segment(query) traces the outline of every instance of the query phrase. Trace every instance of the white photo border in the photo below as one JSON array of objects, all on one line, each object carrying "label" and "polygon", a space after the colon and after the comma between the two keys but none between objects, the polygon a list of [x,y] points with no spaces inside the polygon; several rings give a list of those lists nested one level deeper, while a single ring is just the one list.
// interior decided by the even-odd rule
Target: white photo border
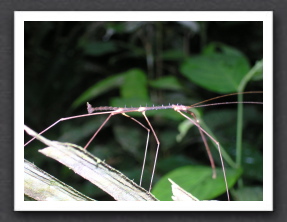
[{"label": "white photo border", "polygon": [[[16,11],[14,14],[14,49],[15,60],[14,67],[14,105],[15,109],[14,120],[14,211],[273,211],[273,117],[273,76],[273,11],[202,11],[93,11],[36,11],[32,12],[26,11]],[[66,202],[32,201],[24,201],[24,163],[23,159],[24,155],[23,143],[24,139],[23,129],[24,117],[24,21],[263,21],[263,59],[264,63],[263,72],[263,86],[265,94],[263,96],[263,144],[264,148],[263,157],[263,187],[263,201],[202,201],[185,203],[180,201],[140,202],[132,202],[104,201],[100,203],[97,201]]]}]

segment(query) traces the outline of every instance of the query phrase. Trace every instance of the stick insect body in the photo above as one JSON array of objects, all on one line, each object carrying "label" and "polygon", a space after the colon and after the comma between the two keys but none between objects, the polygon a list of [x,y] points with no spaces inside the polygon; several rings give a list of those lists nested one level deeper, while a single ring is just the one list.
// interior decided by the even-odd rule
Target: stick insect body
[{"label": "stick insect body", "polygon": [[[229,104],[237,104],[240,102],[224,102],[209,104],[201,104],[209,101],[233,95],[237,95],[241,93],[233,93],[229,94],[220,96],[213,98],[194,104],[190,106],[178,105],[173,105],[175,104],[164,106],[165,105],[159,106],[130,108],[112,107],[106,106],[93,108],[88,102],[87,105],[88,114],[79,115],[70,117],[62,118],[57,121],[38,134],[42,134],[60,122],[72,119],[103,114],[109,114],[109,115],[85,146],[84,149],[88,149],[87,148],[99,132],[111,117],[118,114],[121,114],[129,118],[137,123],[143,127],[148,132],[142,169],[140,180],[140,184],[141,186],[145,163],[148,145],[149,137],[150,130],[151,130],[157,142],[157,146],[150,184],[149,191],[150,191],[152,186],[153,178],[155,171],[159,148],[160,142],[152,126],[145,113],[147,111],[151,110],[170,109],[174,110],[187,119],[193,123],[198,128],[204,143],[210,162],[213,172],[212,178],[216,178],[215,166],[214,162],[204,135],[208,137],[216,144],[220,157],[223,172],[224,176],[224,182],[226,187],[226,191],[228,200],[230,200],[229,193],[224,164],[222,156],[219,142],[217,141],[208,133],[201,127],[194,113],[188,109],[206,106],[220,105]],[[126,113],[130,112],[141,112],[149,126],[148,128],[143,124],[134,118],[126,114]],[[240,94],[257,93],[263,93],[261,92],[254,91],[252,92],[244,92]],[[242,103],[260,104],[264,104],[261,102],[244,102]],[[26,146],[36,138],[33,138],[23,145]],[[98,112],[100,111],[106,111],[104,112]],[[185,115],[189,114],[190,116]]]}]

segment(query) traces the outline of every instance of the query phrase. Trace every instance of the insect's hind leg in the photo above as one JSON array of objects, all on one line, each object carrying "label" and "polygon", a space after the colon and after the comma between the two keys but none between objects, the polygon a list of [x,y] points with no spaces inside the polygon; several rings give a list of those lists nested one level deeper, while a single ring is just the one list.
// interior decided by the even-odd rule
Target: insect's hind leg
[{"label": "insect's hind leg", "polygon": [[228,200],[230,200],[228,185],[226,177],[226,174],[223,160],[221,151],[219,142],[217,141],[208,133],[194,120],[189,117],[183,113],[182,112],[182,111],[186,112],[187,111],[186,109],[182,109],[175,106],[174,109],[176,111],[183,116],[189,120],[195,125],[206,135],[217,145],[217,147],[219,154],[221,162],[224,178],[224,180],[226,188],[227,196]]},{"label": "insect's hind leg", "polygon": [[[213,172],[212,177],[214,180],[216,177],[216,173],[214,161],[209,147],[206,139],[203,132],[202,132],[201,128],[199,128],[197,127],[200,133],[206,149],[210,162],[212,169]],[[185,110],[185,112],[191,115],[195,120],[199,125],[199,122],[194,113],[188,110]]]},{"label": "insect's hind leg", "polygon": [[107,122],[111,117],[112,115],[113,117],[114,113],[110,113],[110,114],[98,129],[94,134],[92,137],[85,146],[84,149],[88,149],[87,148],[99,132],[102,128]]},{"label": "insect's hind leg", "polygon": [[160,142],[152,126],[145,113],[145,111],[142,111],[142,113],[151,129],[155,138],[157,143],[157,147],[156,152],[154,163],[152,174],[150,185],[149,189],[149,193],[151,191],[153,179],[155,171],[156,165],[158,154],[160,143]]},{"label": "insect's hind leg", "polygon": [[147,152],[149,139],[150,129],[148,128],[140,122],[134,118],[130,116],[125,113],[123,113],[121,114],[129,118],[137,123],[147,130],[148,134],[147,135],[146,145],[145,150],[143,163],[142,168],[140,179],[140,183],[139,184],[141,187],[142,181],[144,170],[146,159]]}]

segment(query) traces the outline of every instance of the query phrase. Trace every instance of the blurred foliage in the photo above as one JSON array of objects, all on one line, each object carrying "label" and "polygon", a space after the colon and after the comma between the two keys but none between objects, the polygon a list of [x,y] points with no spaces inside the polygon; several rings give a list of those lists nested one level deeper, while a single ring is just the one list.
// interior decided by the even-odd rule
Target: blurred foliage
[{"label": "blurred foliage", "polygon": [[[190,105],[223,94],[244,91],[259,91],[263,90],[262,65],[263,49],[262,22],[25,22],[25,124],[39,133],[60,118],[88,113],[86,112],[86,101],[95,107],[102,106],[130,107],[176,104]],[[206,170],[199,171],[192,176],[191,167],[200,169],[210,168],[209,161],[198,129],[173,110],[158,110],[146,112],[158,136],[161,143],[154,183],[155,191],[158,195],[164,194],[166,178],[171,174],[176,176],[171,179],[187,190],[196,190],[197,197],[225,199],[222,179],[202,182],[212,184],[211,188],[203,186],[195,178],[206,175]],[[228,186],[233,187],[232,197],[236,200],[243,200],[256,186],[256,200],[262,198],[263,163],[262,156],[263,128],[262,105],[244,104],[242,168],[236,169],[231,163],[235,161],[236,149],[236,105],[214,106],[197,108],[196,115],[216,138],[230,157],[230,161],[224,156],[231,182]],[[122,115],[116,115],[111,118],[93,141],[88,150],[137,182],[139,181],[147,133],[145,129]],[[25,157],[39,167],[92,198],[99,200],[111,200],[108,196],[84,180],[78,177],[70,170],[41,155],[37,150],[44,147],[41,143],[34,141],[25,148]],[[84,146],[108,115],[95,115],[97,116],[69,120],[60,123],[44,134],[50,139],[73,143]],[[155,139],[151,133],[143,187],[148,188],[156,146]],[[262,94],[246,94],[243,101],[262,101]],[[221,166],[216,148],[208,141],[217,166]],[[237,101],[236,96],[223,98],[209,103],[220,102]],[[128,113],[147,125],[141,113]],[[201,187],[207,189],[210,195],[205,194]],[[212,187],[220,187],[210,193]],[[25,142],[30,138],[25,135]],[[218,172],[219,179],[223,172]],[[212,180],[210,175],[207,180]]]},{"label": "blurred foliage", "polygon": [[[192,194],[200,200],[207,200],[217,198],[219,193],[221,194],[226,192],[225,184],[220,181],[224,180],[221,168],[217,169],[216,171],[218,175],[214,180],[212,177],[212,173],[210,167],[204,166],[184,166],[172,171],[164,176],[155,186],[153,190],[153,194],[161,201],[171,201],[172,191],[171,193],[170,183],[167,178],[178,181],[181,185],[183,189]],[[229,187],[233,186],[241,175],[241,170],[227,169],[226,173]]]}]

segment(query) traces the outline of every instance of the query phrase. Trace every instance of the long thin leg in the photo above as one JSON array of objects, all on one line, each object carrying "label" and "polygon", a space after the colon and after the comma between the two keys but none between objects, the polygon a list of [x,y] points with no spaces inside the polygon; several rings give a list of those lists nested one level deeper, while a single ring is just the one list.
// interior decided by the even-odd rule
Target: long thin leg
[{"label": "long thin leg", "polygon": [[[134,118],[130,116],[125,113],[119,112],[115,112],[111,113],[94,134],[92,137],[85,146],[84,149],[88,149],[87,148],[99,132],[102,128],[107,122],[111,117],[113,115],[119,114],[120,113],[126,117],[127,117],[134,121],[140,125],[148,131],[148,134],[146,144],[144,158],[142,169],[140,181],[140,185],[141,187],[142,180],[145,164],[147,151],[149,138],[150,129],[145,126],[140,122]],[[93,111],[89,111],[89,107],[90,109],[92,108],[90,104],[88,104],[88,110],[90,114]]]},{"label": "long thin leg", "polygon": [[157,143],[157,147],[156,152],[154,164],[152,174],[150,185],[149,189],[149,193],[151,191],[152,183],[154,175],[156,165],[158,153],[160,144],[160,141],[159,141],[157,136],[154,130],[147,117],[144,111],[142,113],[151,129],[153,133]]},{"label": "long thin leg", "polygon": [[225,184],[227,193],[227,197],[229,201],[230,200],[228,186],[224,164],[222,156],[219,142],[217,141],[202,128],[197,122],[193,120],[189,117],[184,114],[179,110],[175,109],[175,111],[176,111],[189,120],[195,125],[203,132],[213,141],[216,143],[219,153],[222,166],[224,177]]},{"label": "long thin leg", "polygon": [[[51,128],[56,125],[60,122],[66,121],[67,120],[79,118],[84,117],[97,115],[102,114],[109,114],[113,112],[111,111],[107,112],[102,112],[90,114],[86,114],[74,116],[70,117],[62,118],[58,120],[45,129],[38,134],[41,135],[45,132],[49,130]],[[24,146],[28,145],[29,143],[33,141],[36,137],[33,137],[33,138],[29,140],[29,141],[24,144]]]},{"label": "long thin leg", "polygon": [[142,183],[142,179],[144,171],[144,170],[146,159],[147,152],[149,139],[150,129],[145,126],[140,122],[134,118],[130,116],[125,113],[123,113],[121,114],[127,117],[136,122],[148,131],[148,133],[147,137],[145,150],[143,163],[142,168],[140,180],[140,185],[139,183],[140,187]]},{"label": "long thin leg", "polygon": [[86,149],[93,140],[95,137],[106,123],[111,117],[112,116],[115,114],[111,113],[110,114],[98,129],[94,134],[92,137],[85,146],[84,149]]},{"label": "long thin leg", "polygon": [[214,180],[216,177],[216,173],[214,161],[209,148],[208,144],[204,135],[201,129],[199,129],[199,131],[201,135],[203,141],[208,155],[212,169],[213,172],[212,177]]},{"label": "long thin leg", "polygon": [[[214,161],[210,151],[210,149],[207,142],[205,137],[204,134],[200,128],[198,128],[198,129],[200,133],[206,149],[210,162],[212,169],[213,173],[212,178],[215,179],[216,177],[216,173]],[[188,110],[186,110],[186,112],[193,116],[193,117],[198,124],[198,121],[195,114],[192,112]]]}]

